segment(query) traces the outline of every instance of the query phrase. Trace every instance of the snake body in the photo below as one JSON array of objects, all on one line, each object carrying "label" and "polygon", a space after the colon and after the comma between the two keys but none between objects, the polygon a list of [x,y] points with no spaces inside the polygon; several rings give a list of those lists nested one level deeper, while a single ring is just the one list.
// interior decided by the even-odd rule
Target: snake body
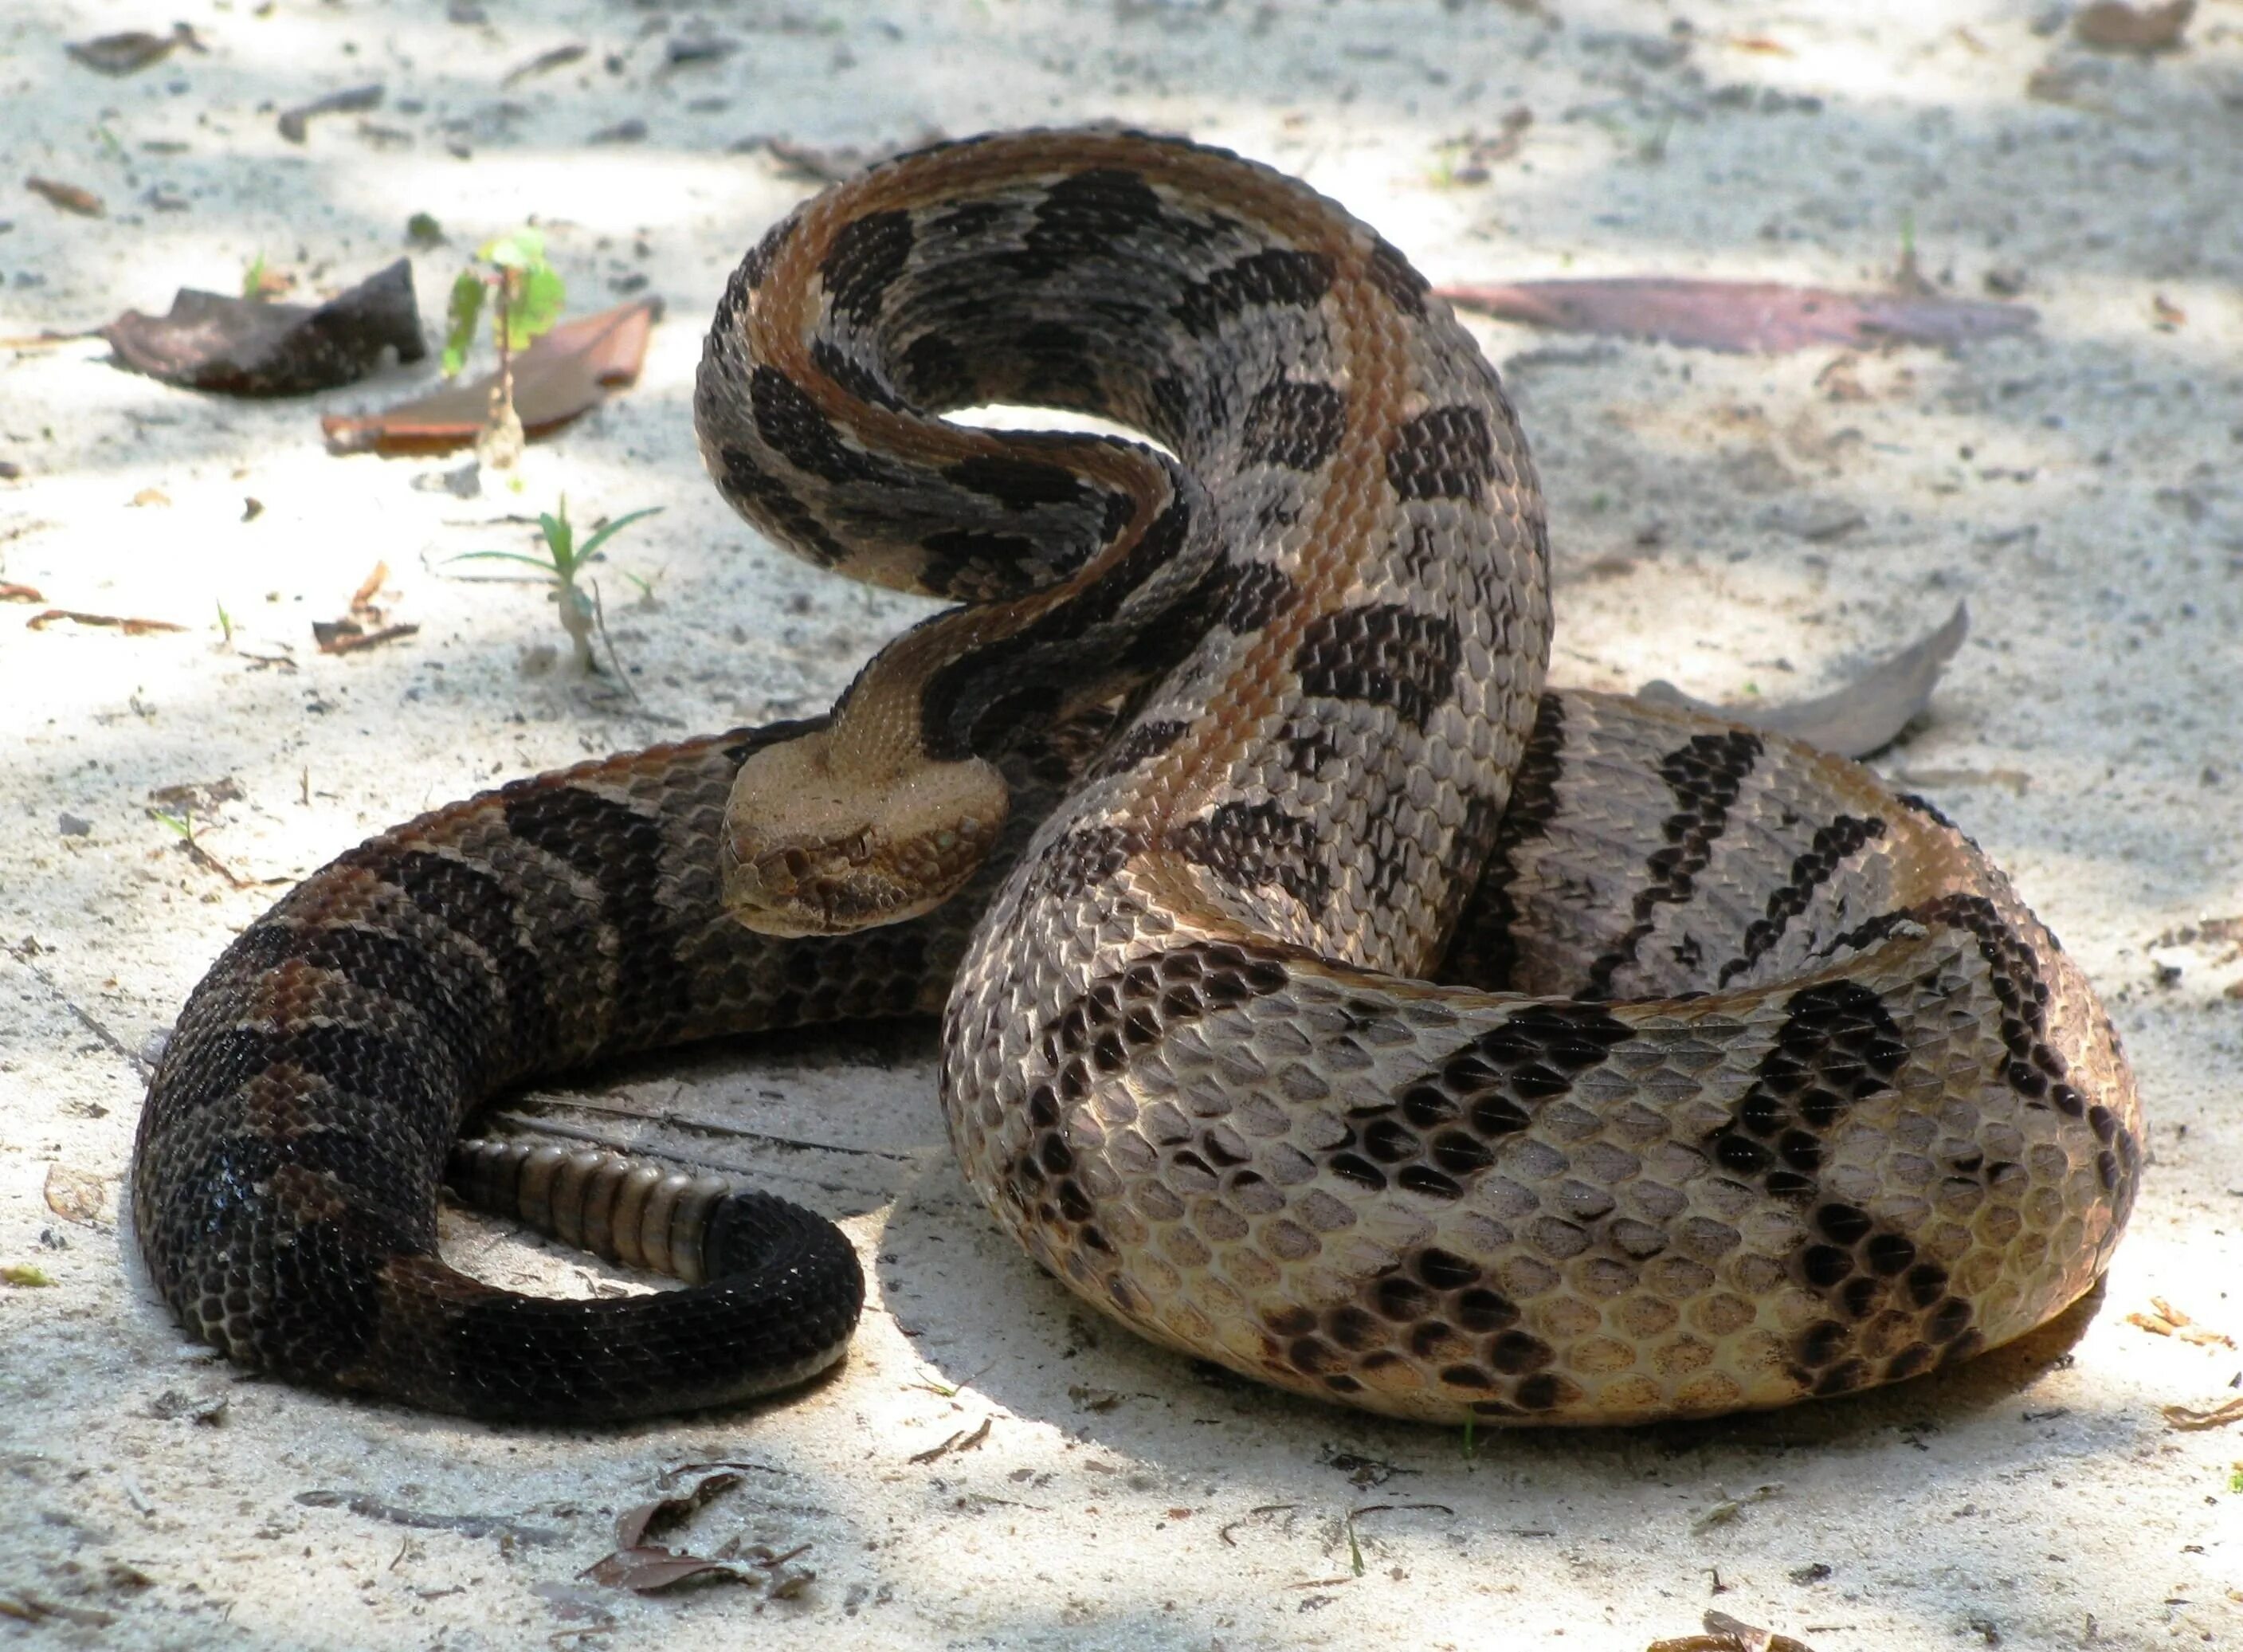
[{"label": "snake body", "polygon": [[[710,330],[695,406],[704,459],[728,500],[791,550],[852,576],[962,600],[881,651],[824,719],[663,746],[521,783],[397,827],[313,875],[235,941],[190,1000],[152,1082],[134,1174],[151,1271],[184,1325],[241,1361],[304,1380],[492,1417],[609,1418],[721,1403],[786,1385],[839,1357],[862,1298],[855,1255],[826,1224],[778,1201],[601,1154],[454,1140],[491,1091],[631,1048],[871,1015],[942,1012],[942,1106],[967,1182],[1036,1261],[1084,1299],[1148,1337],[1301,1393],[1425,1419],[1617,1424],[1775,1405],[1905,1378],[2023,1334],[2089,1290],[2121,1235],[2141,1170],[2142,1116],[2117,1039],[2077,968],[1966,837],[1848,762],[1683,711],[1543,685],[1550,630],[1543,503],[1512,409],[1474,344],[1394,247],[1300,183],[1219,151],[1132,133],[1047,131],[944,145],[884,164],[805,204],[745,259]],[[434,1204],[447,1169],[460,1191],[616,1258],[681,1273],[686,1289],[617,1301],[548,1303],[468,1280],[435,1256]],[[1101,414],[1161,442],[968,429],[936,415],[994,400]]]}]

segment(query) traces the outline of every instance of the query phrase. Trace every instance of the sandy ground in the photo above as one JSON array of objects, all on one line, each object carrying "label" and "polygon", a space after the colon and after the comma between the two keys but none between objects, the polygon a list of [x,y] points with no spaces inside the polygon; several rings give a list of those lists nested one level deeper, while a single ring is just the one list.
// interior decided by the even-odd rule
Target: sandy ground
[{"label": "sandy ground", "polygon": [[[2243,838],[2236,685],[2243,661],[2243,5],[2206,0],[2174,55],[2100,57],[2071,44],[2064,7],[2017,0],[1872,6],[1829,0],[1275,4],[1012,0],[879,7],[755,0],[686,16],[626,3],[189,3],[205,51],[110,80],[65,60],[63,41],[172,21],[171,10],[12,0],[0,18],[0,335],[87,327],[192,284],[232,291],[254,257],[325,293],[397,256],[409,213],[434,213],[454,241],[414,260],[430,322],[468,246],[535,214],[581,308],[643,285],[670,301],[640,385],[468,499],[441,489],[448,462],[329,456],[314,415],[393,397],[428,367],[300,403],[205,399],[113,369],[98,342],[0,350],[0,575],[63,608],[174,621],[184,632],[138,636],[0,615],[0,1639],[93,1647],[729,1646],[782,1633],[798,1647],[1641,1647],[1721,1609],[1829,1649],[2243,1645],[2243,1427],[2178,1432],[2161,1409],[2235,1399],[2243,1332]],[[1894,1392],[1714,1426],[1459,1440],[1217,1380],[1081,1313],[990,1228],[944,1150],[924,1031],[692,1053],[524,1104],[543,1127],[667,1143],[845,1218],[876,1293],[844,1372],[788,1405],[610,1433],[483,1429],[248,1381],[185,1347],[120,1254],[117,1205],[151,1045],[213,955],[285,885],[382,825],[496,780],[671,734],[818,708],[915,605],[827,580],[746,535],[700,475],[687,409],[702,321],[738,253],[805,190],[755,138],[841,151],[1003,125],[1107,118],[1189,131],[1288,166],[1372,219],[1439,280],[1654,273],[1877,286],[1904,246],[1942,291],[2020,287],[2040,333],[1964,351],[1745,358],[1484,327],[1538,448],[1555,521],[1561,681],[1624,688],[1660,675],[1710,698],[1810,694],[1970,599],[1977,624],[1921,733],[1882,762],[1974,832],[2086,963],[2132,1051],[2153,1124],[2147,1190],[2100,1303],[2030,1345]],[[449,556],[530,544],[519,516],[567,494],[577,517],[663,505],[621,541],[603,594],[639,702],[545,662],[561,634],[535,584],[471,583]],[[642,1600],[579,1578],[666,1468],[747,1464],[677,1543],[797,1554],[775,1591],[752,1581]],[[568,1292],[615,1285],[572,1256],[459,1217],[454,1251],[487,1276]],[[348,658],[320,655],[309,632],[386,560],[384,605],[418,636]],[[373,81],[384,104],[280,138],[275,111]],[[1498,135],[1514,108],[1533,121],[1475,183],[1453,139]],[[20,186],[33,173],[98,192],[105,218],[68,216]],[[200,863],[150,813],[195,786]],[[507,84],[509,70],[576,41],[586,56]],[[669,43],[705,37],[731,51],[671,66]],[[2198,1336],[2150,1334],[2162,1298]]]}]

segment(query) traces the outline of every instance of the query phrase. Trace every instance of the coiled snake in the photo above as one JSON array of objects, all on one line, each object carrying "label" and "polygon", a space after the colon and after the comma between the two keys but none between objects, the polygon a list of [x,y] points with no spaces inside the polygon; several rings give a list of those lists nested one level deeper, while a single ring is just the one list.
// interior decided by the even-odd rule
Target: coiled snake
[{"label": "coiled snake", "polygon": [[[722,1403],[791,1383],[839,1357],[863,1295],[856,1256],[827,1224],[783,1202],[603,1156],[453,1140],[482,1096],[611,1052],[746,1029],[940,1009],[943,1109],[967,1182],[1038,1262],[1087,1301],[1149,1338],[1300,1392],[1421,1419],[1620,1423],[1774,1405],[1901,1379],[2019,1335],[2080,1297],[2105,1269],[2135,1195],[2144,1137],[2133,1086],[2107,1021],[2074,966],[1966,838],[1849,763],[1687,712],[1543,686],[1549,633],[1544,507],[1512,410],[1475,345],[1395,248],[1299,183],[1221,152],[1135,134],[1044,131],[943,145],[884,164],[804,205],[745,259],[709,332],[695,404],[704,458],[728,500],[789,549],[856,577],[963,600],[882,651],[825,718],[663,746],[514,785],[386,833],[306,880],[230,947],[185,1007],[144,1113],[133,1185],[145,1256],[182,1323],[239,1360],[303,1380],[491,1417],[600,1419]],[[455,1187],[612,1257],[680,1272],[687,1289],[618,1300],[544,1302],[475,1283],[435,1256],[435,1199],[448,1164]],[[1163,443],[963,428],[933,415],[992,400],[1108,415]]]}]

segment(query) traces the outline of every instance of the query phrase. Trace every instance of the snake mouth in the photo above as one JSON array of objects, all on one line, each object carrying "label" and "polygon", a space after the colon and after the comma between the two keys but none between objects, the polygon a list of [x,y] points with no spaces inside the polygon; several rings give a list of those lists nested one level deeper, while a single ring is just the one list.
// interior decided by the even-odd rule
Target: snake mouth
[{"label": "snake mouth", "polygon": [[724,835],[720,857],[724,904],[732,919],[754,932],[781,938],[829,936],[908,920],[929,912],[957,892],[978,864],[978,855],[945,880],[939,876],[940,859],[885,842],[866,830],[839,844],[812,842],[791,845],[744,859],[732,833]]}]

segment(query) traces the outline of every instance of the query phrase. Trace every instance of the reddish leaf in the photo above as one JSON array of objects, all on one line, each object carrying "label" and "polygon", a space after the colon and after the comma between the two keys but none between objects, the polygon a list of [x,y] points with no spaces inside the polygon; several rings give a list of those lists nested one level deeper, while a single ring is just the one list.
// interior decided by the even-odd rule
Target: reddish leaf
[{"label": "reddish leaf", "polygon": [[402,259],[318,307],[260,302],[192,289],[179,289],[169,314],[154,318],[130,310],[100,331],[125,365],[165,382],[203,391],[249,397],[295,395],[352,382],[378,367],[385,349],[394,348],[401,361],[415,361],[426,354],[408,260]]},{"label": "reddish leaf", "polygon": [[1437,290],[1452,303],[1508,320],[1566,331],[1640,338],[1730,352],[1782,353],[1820,344],[1869,347],[1888,342],[1947,346],[2028,331],[2038,322],[2037,312],[2027,307],[1995,302],[1877,293],[1852,294],[1780,284],[1656,278],[1617,278],[1538,281],[1499,286],[1461,285]]},{"label": "reddish leaf", "polygon": [[[562,323],[534,341],[514,362],[515,406],[526,435],[543,435],[602,402],[610,388],[633,381],[639,373],[653,323],[663,308],[658,300],[643,300]],[[376,415],[326,416],[321,427],[338,452],[377,451],[392,454],[442,451],[473,442],[484,427],[495,374],[448,386]]]},{"label": "reddish leaf", "polygon": [[25,187],[44,198],[58,209],[81,216],[99,217],[104,215],[104,208],[100,197],[87,189],[68,183],[37,176],[29,176],[24,180]]}]

